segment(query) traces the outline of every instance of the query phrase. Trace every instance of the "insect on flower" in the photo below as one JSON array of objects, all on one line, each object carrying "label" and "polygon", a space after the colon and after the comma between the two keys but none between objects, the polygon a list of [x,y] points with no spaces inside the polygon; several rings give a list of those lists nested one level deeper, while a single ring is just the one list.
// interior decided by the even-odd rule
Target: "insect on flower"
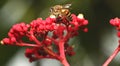
[{"label": "insect on flower", "polygon": [[55,16],[55,18],[62,18],[60,19],[66,18],[67,20],[71,20],[71,16],[70,9],[71,4],[67,4],[63,5],[56,5],[50,8],[50,14]]},{"label": "insect on flower", "polygon": [[[75,54],[74,49],[75,48],[71,46],[73,45],[69,45],[69,40],[75,36],[76,36],[80,33],[78,32],[79,28],[80,28],[86,32],[87,32],[87,28],[83,27],[86,26],[88,24],[88,20],[84,19],[83,15],[81,14],[80,13],[77,17],[75,14],[71,14],[70,12],[70,8],[71,4],[68,4],[64,5],[56,5],[50,8],[51,12],[50,10],[51,15],[47,18],[44,20],[41,18],[37,18],[39,19],[34,20],[29,24],[24,23],[20,23],[13,25],[13,26],[8,33],[8,37],[5,38],[0,41],[1,44],[3,45],[20,46],[25,46],[29,48],[26,48],[25,55],[29,60],[31,62],[43,59],[44,58],[56,59],[60,61],[63,65],[64,66],[70,66],[70,65],[67,60],[66,56],[71,56]],[[23,38],[24,38],[25,36],[28,41],[27,42],[22,39]],[[52,35],[49,35],[50,34]]]}]

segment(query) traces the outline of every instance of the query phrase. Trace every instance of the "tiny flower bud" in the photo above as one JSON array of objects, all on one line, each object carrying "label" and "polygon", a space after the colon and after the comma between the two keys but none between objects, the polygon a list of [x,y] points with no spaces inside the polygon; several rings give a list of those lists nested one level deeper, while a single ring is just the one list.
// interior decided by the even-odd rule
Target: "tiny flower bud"
[{"label": "tiny flower bud", "polygon": [[84,15],[83,14],[79,14],[77,17],[81,19],[85,18],[84,17]]},{"label": "tiny flower bud", "polygon": [[4,45],[4,42],[2,41],[0,41],[1,45]]},{"label": "tiny flower bud", "polygon": [[110,25],[111,24],[114,26],[118,27],[120,24],[120,19],[116,17],[115,19],[111,19],[110,21]]},{"label": "tiny flower bud", "polygon": [[50,18],[56,18],[56,16],[54,15],[50,15]]},{"label": "tiny flower bud", "polygon": [[120,32],[119,33],[118,31],[117,36],[120,37]]},{"label": "tiny flower bud", "polygon": [[5,38],[2,40],[2,44],[11,44],[11,42],[9,38]]},{"label": "tiny flower bud", "polygon": [[83,30],[84,32],[88,32],[88,28],[84,28]]},{"label": "tiny flower bud", "polygon": [[11,40],[11,42],[16,42],[16,38],[14,37],[12,37]]},{"label": "tiny flower bud", "polygon": [[83,25],[87,25],[88,23],[88,21],[86,19],[83,23]]}]

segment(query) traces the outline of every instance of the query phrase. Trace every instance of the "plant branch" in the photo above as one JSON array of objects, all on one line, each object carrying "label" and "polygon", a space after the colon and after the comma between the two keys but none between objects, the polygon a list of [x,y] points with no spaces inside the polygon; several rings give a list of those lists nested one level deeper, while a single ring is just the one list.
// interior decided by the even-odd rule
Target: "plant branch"
[{"label": "plant branch", "polygon": [[105,62],[103,65],[104,66],[108,66],[110,63],[116,56],[120,50],[120,44],[113,53]]},{"label": "plant branch", "polygon": [[65,54],[64,47],[64,41],[62,40],[59,42],[59,46],[60,56],[63,60],[60,62],[65,66],[70,66],[68,62],[67,61]]}]

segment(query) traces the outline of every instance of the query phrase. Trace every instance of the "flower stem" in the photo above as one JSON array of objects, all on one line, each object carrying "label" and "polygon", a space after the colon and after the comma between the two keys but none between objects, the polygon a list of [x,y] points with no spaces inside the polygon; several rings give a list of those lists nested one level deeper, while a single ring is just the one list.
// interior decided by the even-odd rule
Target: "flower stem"
[{"label": "flower stem", "polygon": [[116,56],[120,50],[120,44],[115,50],[111,56],[107,59],[103,65],[104,66],[108,66],[108,65]]},{"label": "flower stem", "polygon": [[34,47],[40,47],[38,45],[25,43],[17,43],[16,46],[23,46]]},{"label": "flower stem", "polygon": [[47,53],[53,57],[54,57],[59,60],[62,61],[62,58],[60,57],[54,52],[50,49],[44,46],[43,48]]},{"label": "flower stem", "polygon": [[70,66],[66,59],[64,48],[64,41],[62,40],[59,42],[59,46],[60,56],[63,60],[60,62],[65,66]]},{"label": "flower stem", "polygon": [[42,46],[40,41],[32,34],[31,33],[31,37],[34,42],[36,42],[36,44],[39,44],[37,45]]}]

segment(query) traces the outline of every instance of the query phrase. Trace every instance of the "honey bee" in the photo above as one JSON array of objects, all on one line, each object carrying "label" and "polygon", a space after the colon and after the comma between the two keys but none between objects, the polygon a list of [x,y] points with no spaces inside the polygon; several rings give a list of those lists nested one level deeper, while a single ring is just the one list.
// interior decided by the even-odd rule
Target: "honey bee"
[{"label": "honey bee", "polygon": [[71,4],[67,4],[63,5],[56,5],[50,8],[50,14],[55,16],[57,18],[62,18],[60,19],[65,18],[69,20],[70,20],[71,16],[70,18],[71,13],[70,12],[70,8]]}]

